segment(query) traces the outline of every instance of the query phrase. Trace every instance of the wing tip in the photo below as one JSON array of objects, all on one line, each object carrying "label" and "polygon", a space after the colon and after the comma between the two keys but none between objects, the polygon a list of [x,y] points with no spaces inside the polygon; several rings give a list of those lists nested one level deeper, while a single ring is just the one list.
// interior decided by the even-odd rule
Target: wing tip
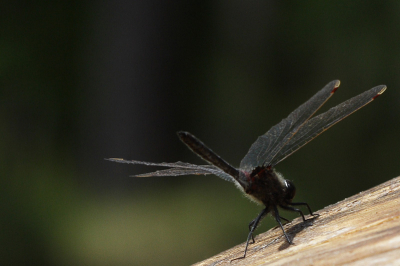
[{"label": "wing tip", "polygon": [[336,92],[340,85],[340,80],[334,80],[334,82],[333,80],[334,84],[333,88],[331,92],[332,94]]},{"label": "wing tip", "polygon": [[192,133],[191,135],[189,132],[185,131],[178,131],[177,134],[180,139],[185,143],[186,143],[186,140],[190,138],[193,139]]},{"label": "wing tip", "polygon": [[190,133],[186,131],[179,131],[177,132],[178,136],[181,136],[190,135]]},{"label": "wing tip", "polygon": [[387,87],[386,85],[381,85],[377,87],[380,88],[380,91],[371,99],[374,100],[386,91]]},{"label": "wing tip", "polygon": [[104,158],[104,160],[113,161],[124,161],[124,159],[122,158]]},{"label": "wing tip", "polygon": [[138,174],[136,175],[131,175],[128,177],[136,177],[140,178],[145,177],[151,177],[154,175],[146,174]]}]

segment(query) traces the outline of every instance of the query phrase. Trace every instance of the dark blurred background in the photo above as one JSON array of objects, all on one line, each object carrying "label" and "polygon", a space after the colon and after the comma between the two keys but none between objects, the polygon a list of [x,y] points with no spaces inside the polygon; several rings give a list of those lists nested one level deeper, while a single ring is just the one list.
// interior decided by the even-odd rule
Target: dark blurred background
[{"label": "dark blurred background", "polygon": [[[233,185],[214,176],[196,176],[153,178],[134,178],[128,176],[156,169],[108,162],[102,159],[112,157],[159,162],[202,162],[183,145],[175,135],[178,130],[189,130],[236,167],[255,140],[333,79],[341,79],[341,86],[322,111],[377,85],[386,84],[389,89],[374,102],[338,124],[279,165],[278,170],[297,185],[296,201],[307,201],[315,211],[400,175],[398,159],[400,126],[400,1],[199,1],[152,1],[38,1],[6,1],[1,3],[0,30],[0,126],[1,172],[0,265],[185,265],[202,260],[245,241],[249,223],[262,208],[247,200]],[[257,234],[277,225],[270,216],[265,219]],[[298,215],[282,212],[284,217],[293,218]]]}]

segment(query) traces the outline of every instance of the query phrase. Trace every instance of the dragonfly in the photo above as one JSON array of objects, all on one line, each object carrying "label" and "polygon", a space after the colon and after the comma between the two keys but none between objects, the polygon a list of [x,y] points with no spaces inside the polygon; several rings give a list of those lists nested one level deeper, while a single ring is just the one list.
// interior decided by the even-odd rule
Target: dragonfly
[{"label": "dragonfly", "polygon": [[254,201],[262,204],[263,208],[256,218],[249,223],[249,231],[243,256],[236,259],[245,259],[250,241],[255,242],[253,234],[260,222],[267,214],[271,213],[282,230],[289,245],[293,243],[284,229],[281,220],[289,221],[280,216],[278,208],[299,213],[305,223],[306,220],[304,214],[297,206],[306,206],[310,215],[317,216],[306,202],[293,202],[296,190],[293,182],[283,177],[274,167],[279,163],[335,124],[374,100],[386,90],[386,85],[377,86],[358,95],[314,117],[313,116],[317,111],[337,90],[340,84],[339,79],[330,82],[307,101],[294,110],[289,116],[273,127],[263,135],[259,136],[241,162],[238,169],[227,162],[209,148],[195,136],[188,132],[181,131],[177,133],[180,139],[192,151],[209,164],[205,165],[197,165],[180,161],[173,163],[156,163],[132,160],[126,160],[119,158],[110,158],[106,160],[119,163],[136,164],[150,166],[167,167],[167,169],[136,175],[136,177],[169,176],[194,175],[207,175],[212,174],[233,183],[247,196]]}]

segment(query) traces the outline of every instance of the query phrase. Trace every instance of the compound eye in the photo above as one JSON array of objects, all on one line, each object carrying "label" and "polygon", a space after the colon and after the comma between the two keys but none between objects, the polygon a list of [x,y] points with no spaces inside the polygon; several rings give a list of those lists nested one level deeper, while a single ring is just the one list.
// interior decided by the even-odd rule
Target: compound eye
[{"label": "compound eye", "polygon": [[289,180],[285,180],[286,188],[286,193],[285,197],[287,201],[288,200],[290,201],[294,198],[296,190],[296,189],[293,183]]}]

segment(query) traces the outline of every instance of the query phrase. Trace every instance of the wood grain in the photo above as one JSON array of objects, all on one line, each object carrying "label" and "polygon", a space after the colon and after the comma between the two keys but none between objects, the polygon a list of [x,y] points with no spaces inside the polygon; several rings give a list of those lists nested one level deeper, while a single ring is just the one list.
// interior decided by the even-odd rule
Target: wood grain
[{"label": "wood grain", "polygon": [[332,205],[328,206],[317,212],[321,216],[304,222],[299,217],[284,226],[286,231],[293,240],[293,246],[287,243],[280,228],[276,227],[256,237],[256,243],[249,245],[246,259],[230,261],[243,255],[245,244],[243,243],[195,265],[222,265],[226,264],[235,265],[361,265],[400,265],[400,176],[382,184]]}]

